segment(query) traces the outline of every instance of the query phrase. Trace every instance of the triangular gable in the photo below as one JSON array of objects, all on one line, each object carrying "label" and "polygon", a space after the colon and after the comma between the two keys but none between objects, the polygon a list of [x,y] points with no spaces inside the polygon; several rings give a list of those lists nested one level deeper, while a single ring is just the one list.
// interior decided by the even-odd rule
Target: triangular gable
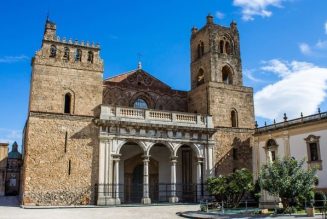
[{"label": "triangular gable", "polygon": [[167,90],[167,89],[171,90],[171,87],[166,84],[153,76],[145,71],[141,69],[131,71],[106,79],[104,82],[105,85],[108,84],[118,83],[122,85],[135,86],[140,86],[144,87],[144,86],[152,88],[161,89]]}]

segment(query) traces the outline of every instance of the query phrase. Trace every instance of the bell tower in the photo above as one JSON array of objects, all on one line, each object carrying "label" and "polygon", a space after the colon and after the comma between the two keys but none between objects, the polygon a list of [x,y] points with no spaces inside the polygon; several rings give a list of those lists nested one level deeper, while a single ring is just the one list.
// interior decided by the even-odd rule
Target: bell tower
[{"label": "bell tower", "polygon": [[[216,153],[216,171],[218,168],[218,174],[232,172],[234,168],[249,167],[251,170],[251,158],[248,157],[240,160],[248,160],[248,163],[244,162],[234,162],[232,157],[228,158],[232,154],[231,151],[237,151],[232,148],[237,148],[241,145],[250,147],[250,141],[254,126],[254,115],[253,92],[252,88],[243,86],[241,58],[240,53],[240,38],[236,22],[233,21],[228,27],[222,26],[214,23],[213,16],[208,15],[205,26],[200,29],[193,27],[192,30],[190,43],[191,51],[191,90],[189,93],[189,111],[193,113],[209,114],[213,116],[214,127],[218,130],[215,135],[216,145],[215,149]],[[248,144],[243,143],[249,140]],[[242,153],[247,155],[247,152]]]}]

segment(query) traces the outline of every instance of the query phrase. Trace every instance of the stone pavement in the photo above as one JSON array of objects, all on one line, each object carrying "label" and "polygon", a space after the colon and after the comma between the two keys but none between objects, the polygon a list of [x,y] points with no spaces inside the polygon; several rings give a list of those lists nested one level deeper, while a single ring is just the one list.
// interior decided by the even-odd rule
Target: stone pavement
[{"label": "stone pavement", "polygon": [[[181,219],[184,218],[175,213],[182,212],[186,216],[190,216],[190,218],[222,218],[226,219],[233,218],[251,218],[244,215],[227,215],[223,216],[211,215],[200,215],[198,211],[199,209],[199,205],[166,205],[158,206],[152,205],[150,206],[142,206],[108,207],[84,207],[47,208],[45,207],[25,209],[17,206],[0,206],[0,219],[65,219],[112,219],[123,219],[127,218],[140,219],[138,218],[147,219],[172,219],[177,218]],[[284,219],[289,218],[294,218],[299,219],[304,218],[308,219],[308,217],[291,216],[279,217],[263,217],[258,216],[254,218],[280,218]],[[323,218],[319,215],[314,218]]]}]

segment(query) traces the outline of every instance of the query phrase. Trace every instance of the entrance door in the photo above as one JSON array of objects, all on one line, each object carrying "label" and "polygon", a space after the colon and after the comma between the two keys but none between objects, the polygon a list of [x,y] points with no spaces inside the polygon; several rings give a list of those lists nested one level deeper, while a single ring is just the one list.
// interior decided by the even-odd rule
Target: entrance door
[{"label": "entrance door", "polygon": [[194,189],[192,173],[192,152],[191,148],[187,147],[186,148],[182,148],[182,197],[183,201],[193,201],[194,197]]},{"label": "entrance door", "polygon": [[132,202],[138,203],[142,201],[141,200],[143,196],[143,171],[144,167],[142,163],[141,165],[137,165],[134,169],[132,176],[132,185],[131,198]]}]

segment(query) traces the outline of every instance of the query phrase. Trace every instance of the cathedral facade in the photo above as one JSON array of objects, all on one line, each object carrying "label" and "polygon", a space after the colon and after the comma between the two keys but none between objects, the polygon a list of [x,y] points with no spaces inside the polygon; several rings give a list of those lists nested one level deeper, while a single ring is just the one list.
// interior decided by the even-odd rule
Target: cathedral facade
[{"label": "cathedral facade", "polygon": [[236,169],[245,167],[252,170],[252,135],[254,131],[253,89],[243,86],[239,35],[236,23],[232,22],[228,28],[215,24],[212,16],[208,16],[206,24],[200,29],[193,27],[190,40],[191,54],[191,91],[176,91],[147,72],[139,65],[137,69],[108,78],[103,80],[103,61],[99,54],[100,46],[84,42],[61,39],[56,35],[56,24],[47,19],[41,48],[32,59],[32,71],[29,112],[24,132],[24,158],[21,195],[23,205],[81,205],[85,204],[114,205],[122,203],[186,202],[198,200],[205,192],[204,184],[207,177],[231,173]]}]

